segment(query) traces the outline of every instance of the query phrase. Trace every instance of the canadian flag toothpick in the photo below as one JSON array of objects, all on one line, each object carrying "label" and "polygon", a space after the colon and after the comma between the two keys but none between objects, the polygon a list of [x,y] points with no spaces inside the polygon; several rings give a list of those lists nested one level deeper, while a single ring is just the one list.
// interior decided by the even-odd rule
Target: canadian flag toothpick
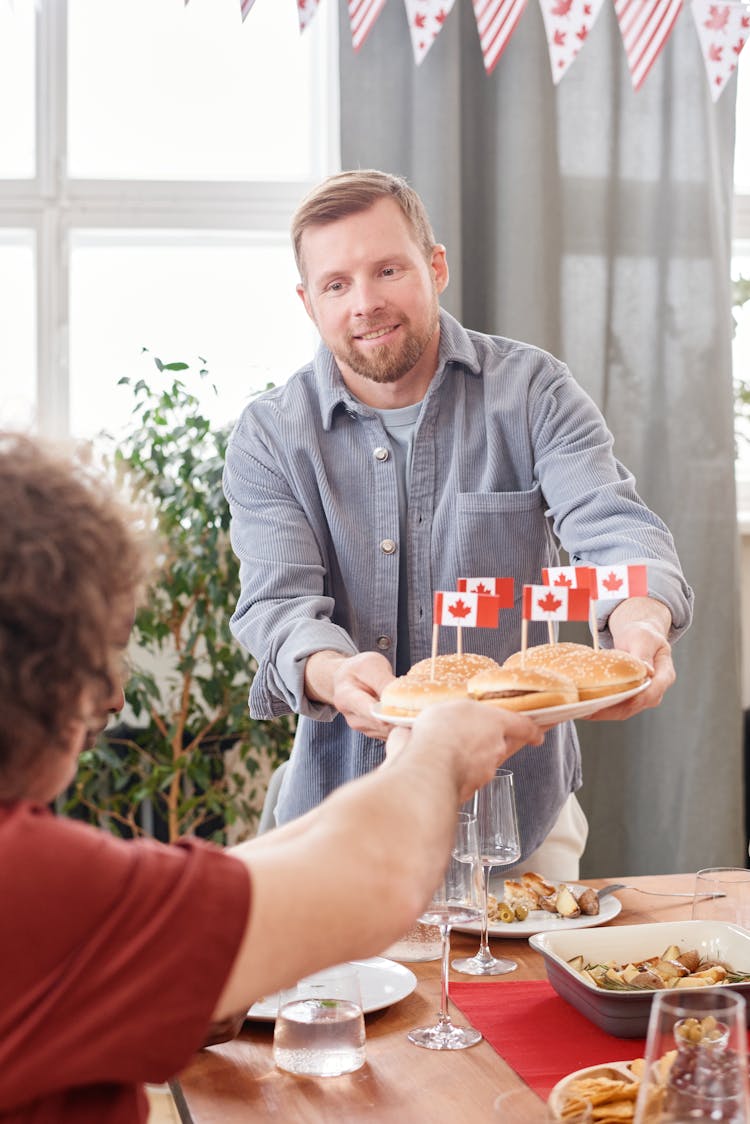
[{"label": "canadian flag toothpick", "polygon": [[525,653],[527,647],[528,621],[540,621],[545,620],[551,625],[552,621],[585,620],[589,619],[590,601],[590,593],[588,588],[572,588],[568,586],[553,587],[546,585],[524,585],[523,590],[522,619],[522,637],[521,650]]},{"label": "canadian flag toothpick", "polygon": [[459,578],[457,582],[457,591],[467,592],[498,597],[500,601],[500,608],[512,608],[514,604],[514,579],[510,577],[477,577],[473,578]]},{"label": "canadian flag toothpick", "polygon": [[592,599],[600,600],[623,599],[631,597],[648,596],[647,565],[623,563],[600,567],[589,567],[590,577],[589,587]]},{"label": "canadian flag toothpick", "polygon": [[462,627],[481,627],[498,628],[501,597],[459,591],[455,592],[437,591],[433,597],[433,616],[432,659],[436,658],[439,626],[445,625],[457,628],[457,653],[461,654],[462,649],[461,636]]}]

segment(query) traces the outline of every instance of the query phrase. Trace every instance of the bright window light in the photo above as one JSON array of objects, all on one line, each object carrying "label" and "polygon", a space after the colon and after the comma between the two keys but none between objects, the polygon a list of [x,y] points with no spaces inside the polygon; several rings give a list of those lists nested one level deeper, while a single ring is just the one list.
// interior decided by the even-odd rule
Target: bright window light
[{"label": "bright window light", "polygon": [[[103,428],[116,433],[125,421],[132,404],[128,392],[116,384],[122,375],[148,378],[154,369],[151,357],[143,358],[143,348],[166,363],[178,361],[200,367],[199,356],[206,361],[211,379],[192,385],[212,421],[217,425],[234,420],[253,393],[270,383],[279,384],[312,356],[318,337],[296,293],[297,274],[287,236],[128,231],[115,235],[110,232],[91,232],[77,236],[72,249],[71,288],[71,429],[75,436],[92,437]],[[218,395],[210,393],[210,384],[216,384]]]},{"label": "bright window light", "polygon": [[30,429],[34,424],[36,408],[36,382],[34,234],[30,231],[0,231],[0,427]]},{"label": "bright window light", "polygon": [[312,57],[318,21],[300,34],[295,3],[272,0],[255,4],[243,24],[237,0],[162,0],[69,0],[69,172],[74,177],[119,179],[270,180],[314,178]]},{"label": "bright window light", "polygon": [[25,0],[10,5],[7,1],[0,4],[0,138],[0,179],[25,179],[35,175],[34,137],[35,103],[34,73],[35,43],[34,4]]},{"label": "bright window light", "polygon": [[736,106],[736,132],[734,178],[736,190],[742,192],[750,192],[750,58],[748,54],[750,47],[746,46],[738,65],[737,99]]}]

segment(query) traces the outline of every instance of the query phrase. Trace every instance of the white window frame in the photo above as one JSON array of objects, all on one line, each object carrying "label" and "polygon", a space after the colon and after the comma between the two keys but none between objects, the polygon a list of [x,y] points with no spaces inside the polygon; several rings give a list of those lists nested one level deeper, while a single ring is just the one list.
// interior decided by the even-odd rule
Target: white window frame
[{"label": "white window frame", "polygon": [[[191,231],[200,231],[203,240],[213,231],[223,240],[227,231],[237,231],[245,240],[249,232],[275,232],[287,238],[290,218],[302,194],[325,175],[340,168],[337,16],[336,5],[321,4],[314,21],[303,34],[315,37],[319,61],[313,68],[311,96],[315,123],[314,167],[310,181],[181,181],[90,180],[67,176],[67,0],[37,0],[35,88],[36,92],[36,176],[32,179],[0,180],[0,229],[17,228],[33,231],[35,243],[36,283],[36,352],[37,386],[36,430],[51,436],[67,436],[69,427],[69,285],[71,233],[123,229],[184,231],[187,242]],[[238,20],[237,34],[245,30]]]}]

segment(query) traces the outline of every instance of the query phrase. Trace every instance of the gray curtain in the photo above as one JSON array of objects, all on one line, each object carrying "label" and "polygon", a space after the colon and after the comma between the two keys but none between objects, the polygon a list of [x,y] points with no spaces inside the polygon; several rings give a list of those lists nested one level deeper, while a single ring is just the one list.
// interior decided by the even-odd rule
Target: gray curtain
[{"label": "gray curtain", "polygon": [[666,48],[638,94],[632,89],[612,3],[606,3],[579,58],[556,89],[552,84],[540,8],[531,0],[492,76],[484,74],[471,0],[458,0],[422,66],[413,64],[403,3],[390,0],[358,56],[353,53],[344,3],[340,5],[342,167],[380,167],[406,176],[427,202],[438,240],[446,243],[452,276],[443,304],[468,327],[530,341],[563,358],[603,411],[615,436],[617,454],[635,473],[641,495],[669,524],[697,600],[693,628],[675,648],[678,681],[660,708],[623,723],[579,723],[584,759],[582,802],[592,827],[582,871],[586,876],[670,872],[745,862],[742,723],[740,687],[738,551],[734,490],[729,275],[735,83],[712,105],[692,18],[686,5]]}]

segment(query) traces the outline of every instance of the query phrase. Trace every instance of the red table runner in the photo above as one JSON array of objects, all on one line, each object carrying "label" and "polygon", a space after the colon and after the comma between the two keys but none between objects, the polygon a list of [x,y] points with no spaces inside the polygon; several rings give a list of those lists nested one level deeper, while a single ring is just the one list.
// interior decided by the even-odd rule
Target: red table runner
[{"label": "red table runner", "polygon": [[554,1085],[567,1074],[586,1066],[643,1057],[645,1039],[614,1037],[596,1026],[560,997],[547,981],[450,982],[449,998],[472,1025],[477,1028],[496,1051],[539,1096],[546,1099]]}]

